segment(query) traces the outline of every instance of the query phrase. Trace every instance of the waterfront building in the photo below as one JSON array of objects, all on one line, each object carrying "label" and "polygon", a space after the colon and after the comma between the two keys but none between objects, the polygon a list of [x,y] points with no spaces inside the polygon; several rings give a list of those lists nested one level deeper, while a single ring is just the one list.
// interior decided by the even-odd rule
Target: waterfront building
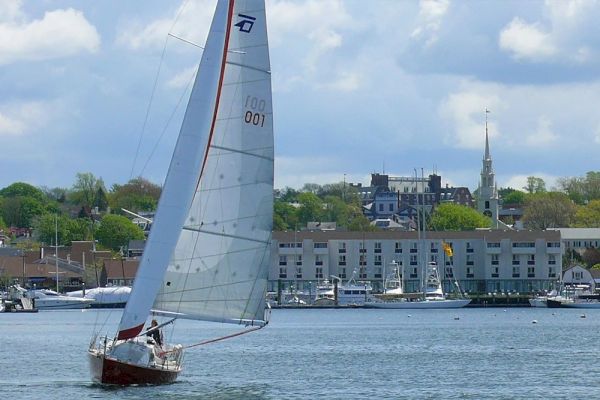
[{"label": "waterfront building", "polygon": [[576,251],[582,256],[586,249],[600,249],[600,228],[549,228],[549,230],[555,230],[560,232],[565,251],[572,250]]},{"label": "waterfront building", "polygon": [[499,216],[499,199],[497,187],[495,180],[495,174],[492,165],[492,160],[489,147],[488,126],[487,115],[489,112],[486,108],[485,133],[485,147],[484,156],[482,162],[482,168],[480,176],[480,181],[478,190],[479,194],[477,204],[478,211],[491,218],[492,222],[490,227],[497,229],[499,224],[498,220]]},{"label": "waterfront building", "polygon": [[[384,277],[391,272],[392,261],[401,269],[407,291],[420,291],[424,263],[432,261],[439,265],[445,292],[455,291],[456,283],[464,291],[471,293],[508,292],[530,293],[554,288],[560,276],[563,250],[559,231],[533,231],[487,230],[460,232],[426,232],[420,241],[416,232],[396,231],[366,232],[317,231],[273,232],[271,268],[269,274],[269,291],[285,290],[291,287],[311,295],[319,282],[336,276],[346,281],[353,277],[356,281],[370,281],[376,291],[382,289]],[[443,242],[452,247],[452,256],[448,257],[443,250]]]}]

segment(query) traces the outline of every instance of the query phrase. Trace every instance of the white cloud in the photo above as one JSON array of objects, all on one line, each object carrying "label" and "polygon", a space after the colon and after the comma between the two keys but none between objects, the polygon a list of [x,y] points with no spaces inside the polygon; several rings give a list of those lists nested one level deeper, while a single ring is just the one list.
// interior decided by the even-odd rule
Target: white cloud
[{"label": "white cloud", "polygon": [[531,176],[543,179],[545,183],[546,190],[551,190],[556,187],[557,181],[561,177],[537,171],[535,171],[528,174],[520,174],[507,177],[503,179],[498,179],[498,187],[508,187],[519,190],[523,191],[527,184],[527,178]]},{"label": "white cloud", "polygon": [[598,59],[597,44],[597,38],[600,31],[597,21],[600,16],[599,0],[573,0],[569,1],[555,0],[546,0],[539,21],[528,23],[521,18],[517,16],[500,32],[498,44],[501,50],[508,52],[519,61],[543,62],[551,61],[563,63],[585,63]]},{"label": "white cloud", "polygon": [[22,5],[22,0],[0,0],[0,23],[5,22],[9,22],[14,21],[22,17],[21,7]]},{"label": "white cloud", "polygon": [[21,135],[25,129],[23,122],[16,119],[10,116],[5,115],[0,112],[0,137],[6,136],[10,136]]},{"label": "white cloud", "polygon": [[117,43],[126,47],[137,50],[148,48],[158,48],[162,47],[169,33],[188,41],[203,46],[209,30],[216,4],[214,0],[191,0],[184,3],[171,15],[165,18],[158,19],[147,24],[143,24],[135,21],[127,21],[127,28],[123,30],[118,34]]},{"label": "white cloud", "polygon": [[166,86],[172,89],[182,89],[188,87],[192,81],[197,71],[198,66],[194,66],[185,69],[167,81]]},{"label": "white cloud", "polygon": [[100,45],[100,37],[94,26],[89,23],[82,12],[73,9],[57,10],[46,12],[42,19],[26,22],[20,22],[16,20],[20,12],[17,7],[5,7],[0,7],[5,22],[0,23],[0,65],[22,60],[34,61],[71,56],[83,52],[96,52]]},{"label": "white cloud", "polygon": [[[457,93],[451,94],[440,104],[439,110],[440,116],[451,123],[452,129],[446,132],[446,143],[456,148],[477,149],[483,149],[485,138],[485,109],[488,108],[493,112],[504,107],[498,97],[492,94],[487,94],[474,91],[465,91]],[[493,116],[488,116],[488,133],[490,138],[500,136],[497,125],[494,121]]]},{"label": "white cloud", "polygon": [[34,130],[47,124],[51,117],[58,110],[58,104],[47,103],[43,102],[25,102],[27,103],[7,104],[0,107],[0,136],[5,138],[10,137],[20,136],[32,133]]},{"label": "white cloud", "polygon": [[516,17],[500,32],[499,42],[500,48],[512,54],[515,59],[526,59],[534,61],[544,60],[553,56],[558,52],[552,41],[550,34],[542,30],[538,23],[528,24],[518,17]]},{"label": "white cloud", "polygon": [[361,81],[361,77],[357,72],[340,71],[336,80],[322,86],[324,88],[342,92],[351,92],[356,90],[360,87]]},{"label": "white cloud", "polygon": [[[270,44],[273,50],[287,45],[292,40],[295,44],[296,52],[287,56],[292,60],[296,59],[304,67],[295,69],[302,73],[283,79],[287,81],[291,80],[297,85],[308,84],[314,87],[323,88],[339,91],[347,91],[356,89],[356,72],[345,70],[341,71],[330,61],[341,59],[339,52],[343,46],[345,35],[357,29],[359,25],[346,10],[345,5],[341,0],[310,0],[303,2],[298,2],[286,0],[272,0],[267,5],[267,13]],[[353,54],[357,54],[357,49],[353,49]]]},{"label": "white cloud", "polygon": [[549,146],[556,142],[560,138],[557,134],[553,132],[551,128],[552,124],[551,120],[547,116],[543,115],[539,117],[536,132],[532,135],[526,136],[525,142],[528,146],[535,147],[544,147]]},{"label": "white cloud", "polygon": [[418,26],[411,32],[411,37],[415,39],[419,39],[423,38],[425,41],[425,47],[428,47],[434,44],[438,39],[438,32],[441,26],[443,19],[447,12],[450,4],[449,0],[421,0],[419,4]]}]

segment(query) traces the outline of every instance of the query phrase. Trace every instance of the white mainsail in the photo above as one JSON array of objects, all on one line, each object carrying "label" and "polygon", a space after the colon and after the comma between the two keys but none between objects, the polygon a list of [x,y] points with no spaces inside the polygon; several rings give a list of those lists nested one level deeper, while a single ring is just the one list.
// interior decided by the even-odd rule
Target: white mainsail
[{"label": "white mainsail", "polygon": [[264,0],[225,0],[218,3],[159,204],[151,232],[133,288],[119,327],[119,340],[133,337],[141,331],[152,306],[158,312],[184,318],[259,325],[264,325],[264,307],[272,225],[273,195],[273,127],[270,70],[264,4]]}]

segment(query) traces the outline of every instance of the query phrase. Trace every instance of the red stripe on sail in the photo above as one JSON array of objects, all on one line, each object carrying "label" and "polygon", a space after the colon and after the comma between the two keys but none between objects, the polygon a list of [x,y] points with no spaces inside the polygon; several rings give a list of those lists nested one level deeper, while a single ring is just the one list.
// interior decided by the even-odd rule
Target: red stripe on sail
[{"label": "red stripe on sail", "polygon": [[120,331],[119,332],[117,338],[119,340],[123,340],[132,338],[137,336],[142,330],[144,326],[144,324],[143,323],[138,326]]},{"label": "red stripe on sail", "polygon": [[207,144],[207,148],[203,162],[197,187],[198,187],[207,160],[209,149],[211,145],[215,126],[218,112],[218,108],[221,94],[223,80],[224,76],[229,43],[231,26],[232,19],[235,0],[230,0],[229,5],[227,23],[226,33],[224,42],[224,46],[219,80],[213,116],[208,140]]}]

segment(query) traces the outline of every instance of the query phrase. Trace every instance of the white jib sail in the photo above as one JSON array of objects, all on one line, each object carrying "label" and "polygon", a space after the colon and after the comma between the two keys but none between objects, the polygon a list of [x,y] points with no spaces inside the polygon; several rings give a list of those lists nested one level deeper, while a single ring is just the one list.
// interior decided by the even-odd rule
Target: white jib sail
[{"label": "white jib sail", "polygon": [[137,335],[142,329],[153,303],[155,308],[189,318],[261,324],[269,257],[269,244],[272,226],[273,142],[270,72],[263,0],[219,0],[156,214],[133,289],[120,323],[118,337],[123,339]]}]

